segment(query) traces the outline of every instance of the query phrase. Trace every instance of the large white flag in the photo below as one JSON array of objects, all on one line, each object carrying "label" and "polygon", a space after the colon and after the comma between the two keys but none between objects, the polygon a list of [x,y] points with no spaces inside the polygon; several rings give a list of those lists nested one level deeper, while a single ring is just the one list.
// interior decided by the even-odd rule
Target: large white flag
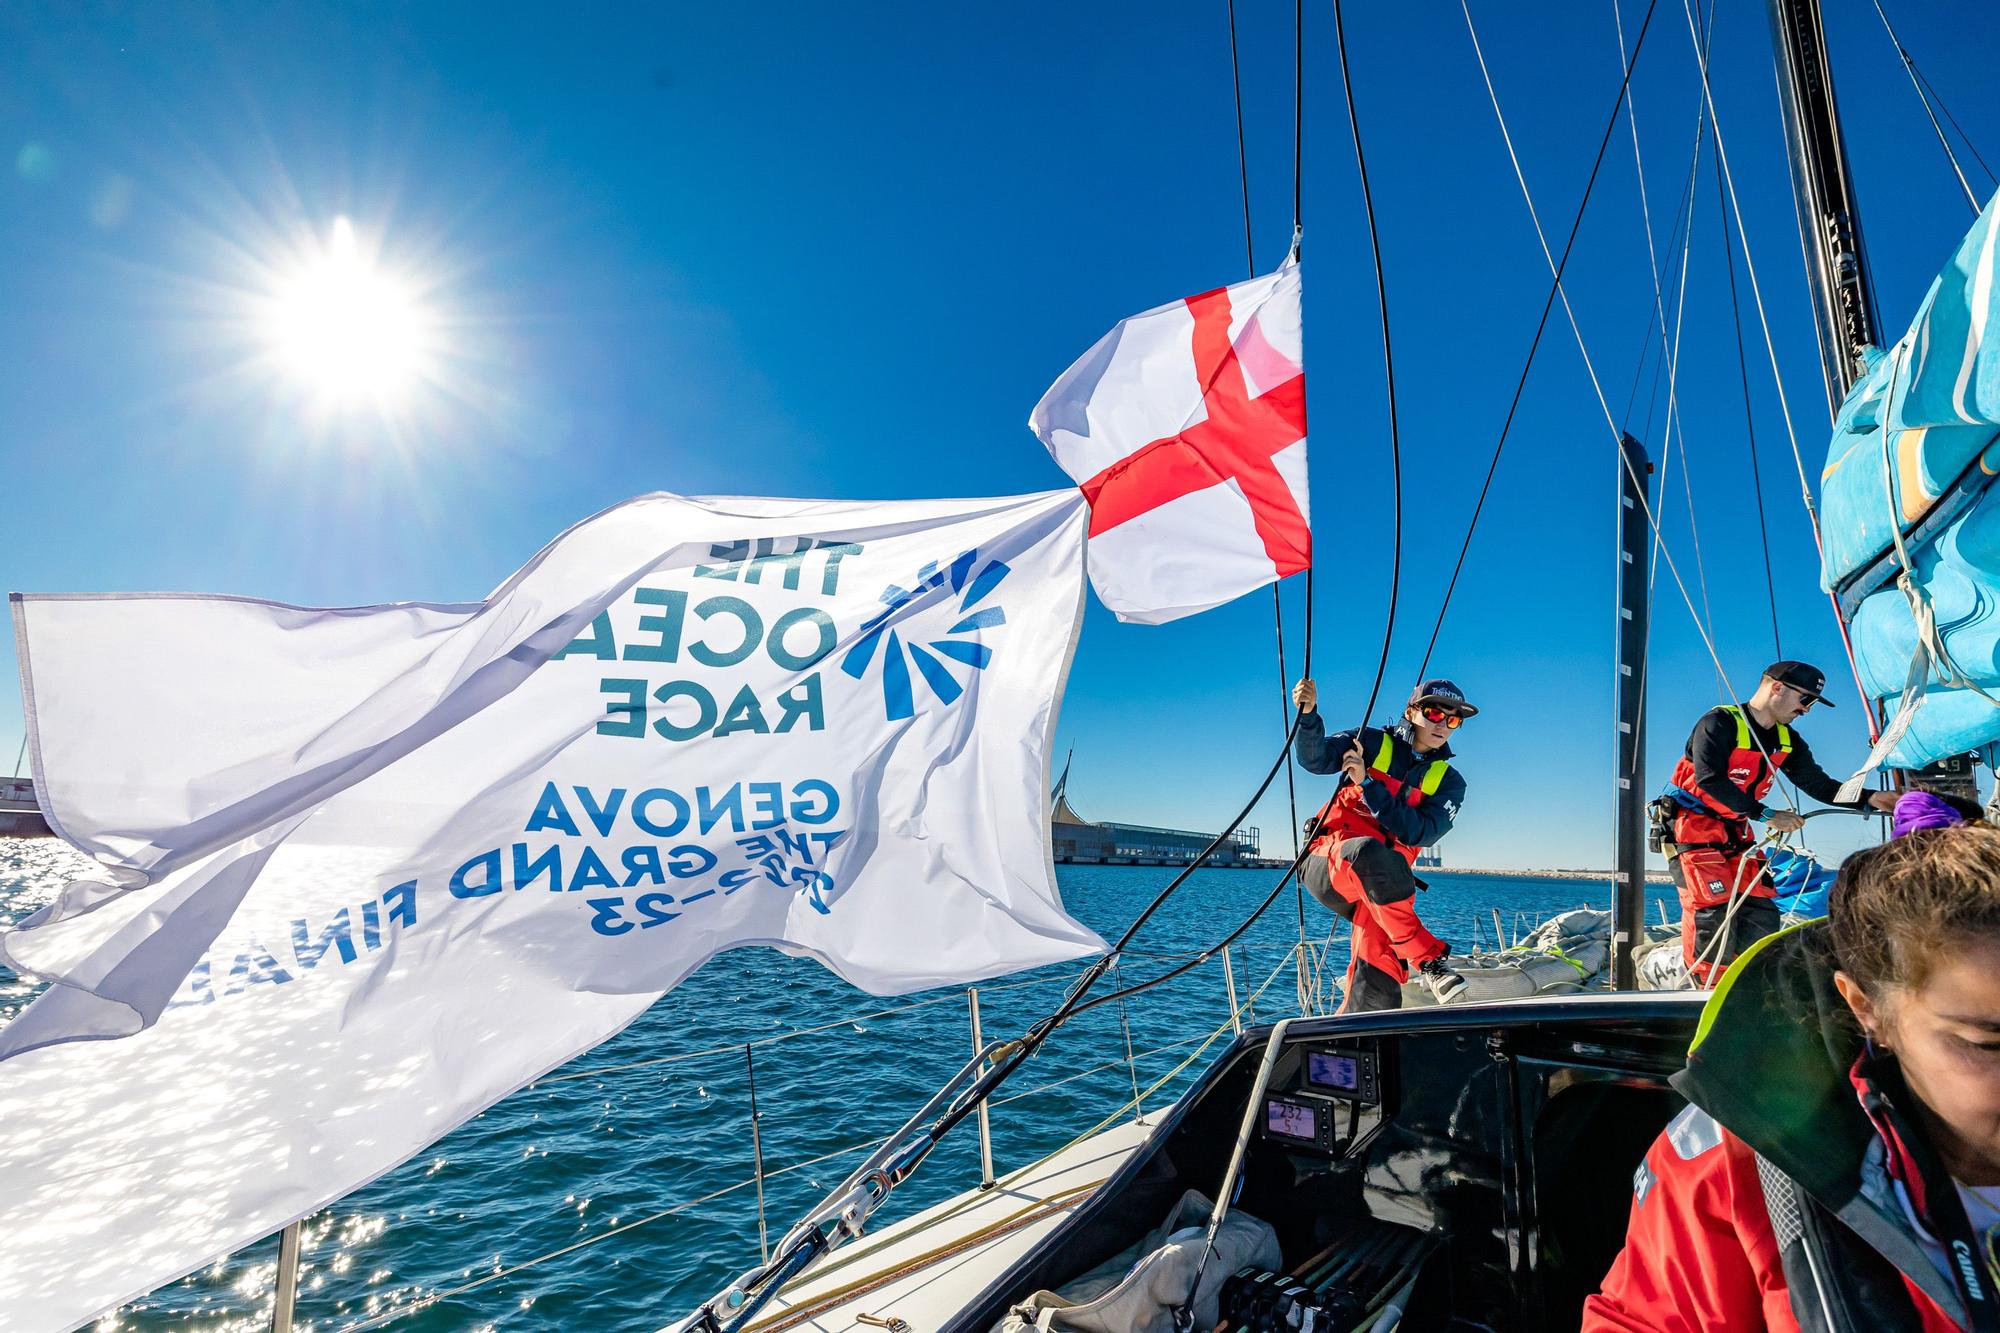
[{"label": "large white flag", "polygon": [[1030,426],[1091,503],[1089,573],[1099,598],[1124,620],[1158,624],[1213,607],[1311,564],[1299,265],[1290,259],[1277,272],[1147,311],[1121,321],[1057,380],[1031,413]]},{"label": "large white flag", "polygon": [[762,943],[809,955],[877,994],[967,980],[1101,951],[1102,941],[1065,913],[1052,880],[1047,823],[1048,745],[1080,611],[1084,505],[1069,492],[1021,498],[869,504],[644,496],[568,531],[484,602],[317,610],[219,596],[16,597],[15,612],[39,789],[56,829],[106,868],[0,939],[0,959],[57,982],[0,1034],[0,1329],[64,1329],[196,1268],[371,1180],[494,1101],[614,1033],[720,949]]}]

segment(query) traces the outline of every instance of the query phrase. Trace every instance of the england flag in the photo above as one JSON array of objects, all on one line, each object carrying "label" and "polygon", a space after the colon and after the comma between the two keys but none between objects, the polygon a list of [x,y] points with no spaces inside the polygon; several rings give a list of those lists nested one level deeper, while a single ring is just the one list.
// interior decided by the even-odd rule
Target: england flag
[{"label": "england flag", "polygon": [[1098,597],[1123,620],[1157,624],[1202,611],[1310,566],[1310,550],[1299,264],[1291,257],[1275,273],[1165,305],[1121,321],[1054,383],[1031,414],[1030,425],[1091,504],[1087,568]]}]

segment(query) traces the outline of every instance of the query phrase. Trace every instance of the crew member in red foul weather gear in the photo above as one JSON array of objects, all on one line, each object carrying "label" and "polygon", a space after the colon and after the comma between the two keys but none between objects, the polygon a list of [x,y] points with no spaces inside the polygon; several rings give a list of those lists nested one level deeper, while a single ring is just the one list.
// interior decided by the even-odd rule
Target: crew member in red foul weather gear
[{"label": "crew member in red foul weather gear", "polygon": [[1582,1333],[1993,1333],[2000,1328],[2000,1003],[2000,828],[1972,824],[1923,830],[1847,858],[1831,897],[1830,916],[1782,931],[1752,946],[1723,977],[1702,1012],[1685,1067],[1670,1083],[1689,1103],[1653,1144],[1634,1176],[1626,1246],[1583,1311]]},{"label": "crew member in red foul weather gear", "polygon": [[1411,968],[1440,1004],[1459,998],[1466,981],[1444,961],[1450,947],[1424,927],[1412,902],[1418,884],[1411,870],[1419,849],[1433,844],[1448,831],[1464,799],[1464,779],[1448,762],[1452,753],[1445,739],[1477,711],[1450,680],[1428,679],[1412,692],[1402,720],[1386,730],[1366,726],[1329,736],[1316,709],[1316,687],[1310,679],[1299,682],[1293,696],[1302,713],[1293,747],[1300,764],[1312,773],[1341,773],[1343,783],[1311,823],[1309,848],[1299,878],[1321,902],[1353,925],[1352,948],[1342,1012],[1398,1008]]},{"label": "crew member in red foul weather gear", "polygon": [[[1668,864],[1682,904],[1683,956],[1696,983],[1705,985],[1753,942],[1777,931],[1780,919],[1773,886],[1750,821],[1763,820],[1780,833],[1801,827],[1803,817],[1791,810],[1769,810],[1763,802],[1779,772],[1810,797],[1834,806],[1840,783],[1817,766],[1803,738],[1788,725],[1823,700],[1824,674],[1804,662],[1779,661],[1765,669],[1756,692],[1743,704],[1712,708],[1696,725],[1662,799],[1673,811]],[[1877,790],[1847,805],[1891,811],[1897,794]]]}]

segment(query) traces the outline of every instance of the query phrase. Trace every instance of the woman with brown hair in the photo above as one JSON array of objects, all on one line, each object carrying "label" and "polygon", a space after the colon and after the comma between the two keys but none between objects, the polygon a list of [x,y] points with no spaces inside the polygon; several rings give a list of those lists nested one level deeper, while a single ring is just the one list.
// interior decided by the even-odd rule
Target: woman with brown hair
[{"label": "woman with brown hair", "polygon": [[1849,858],[1833,887],[1831,915],[1762,940],[1727,973],[1704,1010],[1685,1069],[1672,1082],[1691,1104],[1658,1138],[1637,1173],[1626,1247],[1584,1312],[1587,1330],[1966,1330],[2000,1333],[2000,867],[2000,827],[1977,824],[1921,831]]}]

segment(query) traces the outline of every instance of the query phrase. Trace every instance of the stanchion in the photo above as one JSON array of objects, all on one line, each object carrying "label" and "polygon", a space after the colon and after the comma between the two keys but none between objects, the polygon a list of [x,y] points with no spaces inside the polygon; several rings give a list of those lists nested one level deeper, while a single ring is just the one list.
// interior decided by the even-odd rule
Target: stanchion
[{"label": "stanchion", "polygon": [[300,1259],[301,1223],[294,1221],[280,1233],[279,1256],[277,1265],[275,1298],[271,1324],[271,1333],[291,1333],[297,1296]]},{"label": "stanchion", "polygon": [[764,1183],[764,1161],[761,1148],[760,1112],[758,1107],[755,1082],[753,1048],[747,1042],[745,1046],[746,1074],[750,1105],[750,1115],[759,1239],[763,1262],[768,1263],[770,1258],[767,1229]]},{"label": "stanchion", "polygon": [[1224,946],[1221,954],[1225,984],[1229,1008],[1229,1017],[1233,1034],[1240,1035],[1243,1030],[1239,1009],[1239,1003],[1230,949]]},{"label": "stanchion", "polygon": [[[981,1189],[991,1188],[995,1183],[992,1153],[988,1101],[982,1098],[977,1107],[977,1123],[981,1163]],[[968,988],[972,1048],[975,1055],[984,1048],[978,989]]]}]

